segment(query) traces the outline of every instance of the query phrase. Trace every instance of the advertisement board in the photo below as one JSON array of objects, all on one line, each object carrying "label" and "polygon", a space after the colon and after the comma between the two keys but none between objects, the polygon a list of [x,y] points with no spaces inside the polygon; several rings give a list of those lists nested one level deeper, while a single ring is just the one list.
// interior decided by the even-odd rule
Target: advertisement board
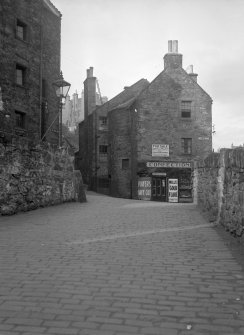
[{"label": "advertisement board", "polygon": [[169,145],[167,144],[152,144],[152,156],[157,157],[169,157]]},{"label": "advertisement board", "polygon": [[151,200],[151,178],[149,177],[140,177],[138,181],[138,199],[143,200]]},{"label": "advertisement board", "polygon": [[178,179],[169,179],[168,182],[168,202],[177,203],[178,201]]}]

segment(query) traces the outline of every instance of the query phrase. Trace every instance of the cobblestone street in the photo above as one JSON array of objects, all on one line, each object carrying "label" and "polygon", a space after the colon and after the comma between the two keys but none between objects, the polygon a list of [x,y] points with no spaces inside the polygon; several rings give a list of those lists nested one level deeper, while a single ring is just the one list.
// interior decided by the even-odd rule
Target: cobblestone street
[{"label": "cobblestone street", "polygon": [[63,205],[40,209],[10,217],[0,217],[0,335],[62,335],[133,335],[137,334],[154,335],[163,335],[244,334],[244,274],[243,269],[213,225],[204,220],[193,204],[174,204],[120,199],[89,193],[87,203],[67,203]]}]

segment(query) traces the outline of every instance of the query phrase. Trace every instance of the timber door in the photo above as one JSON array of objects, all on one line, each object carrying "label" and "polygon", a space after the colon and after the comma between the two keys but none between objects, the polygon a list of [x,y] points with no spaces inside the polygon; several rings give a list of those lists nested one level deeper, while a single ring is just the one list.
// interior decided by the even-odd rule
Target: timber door
[{"label": "timber door", "polygon": [[156,201],[160,201],[165,202],[166,200],[166,178],[162,177],[152,177],[152,200]]}]

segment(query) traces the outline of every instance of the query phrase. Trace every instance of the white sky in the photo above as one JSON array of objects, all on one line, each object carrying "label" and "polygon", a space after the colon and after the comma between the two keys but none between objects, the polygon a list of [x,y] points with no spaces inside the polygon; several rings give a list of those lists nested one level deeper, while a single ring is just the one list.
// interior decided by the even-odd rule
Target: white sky
[{"label": "white sky", "polygon": [[121,92],[125,86],[131,85],[142,78],[152,81],[164,68],[163,56],[167,53],[168,45],[168,40],[179,40],[179,52],[183,54],[183,69],[193,63],[194,72],[198,73],[198,83],[213,98],[213,122],[215,126],[216,133],[213,137],[213,145],[216,150],[220,148],[244,143],[244,94],[243,90],[244,68],[244,0],[52,0],[53,4],[62,12],[62,42],[61,61],[64,78],[71,83],[71,94],[76,91],[80,94],[83,88],[83,82],[86,77],[86,69],[93,65],[95,75],[98,79],[102,95],[111,98]]}]

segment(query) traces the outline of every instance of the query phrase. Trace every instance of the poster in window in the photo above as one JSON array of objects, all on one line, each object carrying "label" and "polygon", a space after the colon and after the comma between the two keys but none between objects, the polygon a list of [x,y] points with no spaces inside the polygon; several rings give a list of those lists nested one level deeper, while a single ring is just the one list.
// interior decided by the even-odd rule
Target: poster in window
[{"label": "poster in window", "polygon": [[178,179],[169,179],[168,182],[168,202],[175,203],[179,202],[178,201]]},{"label": "poster in window", "polygon": [[140,177],[138,181],[138,199],[141,200],[151,200],[151,177]]}]

